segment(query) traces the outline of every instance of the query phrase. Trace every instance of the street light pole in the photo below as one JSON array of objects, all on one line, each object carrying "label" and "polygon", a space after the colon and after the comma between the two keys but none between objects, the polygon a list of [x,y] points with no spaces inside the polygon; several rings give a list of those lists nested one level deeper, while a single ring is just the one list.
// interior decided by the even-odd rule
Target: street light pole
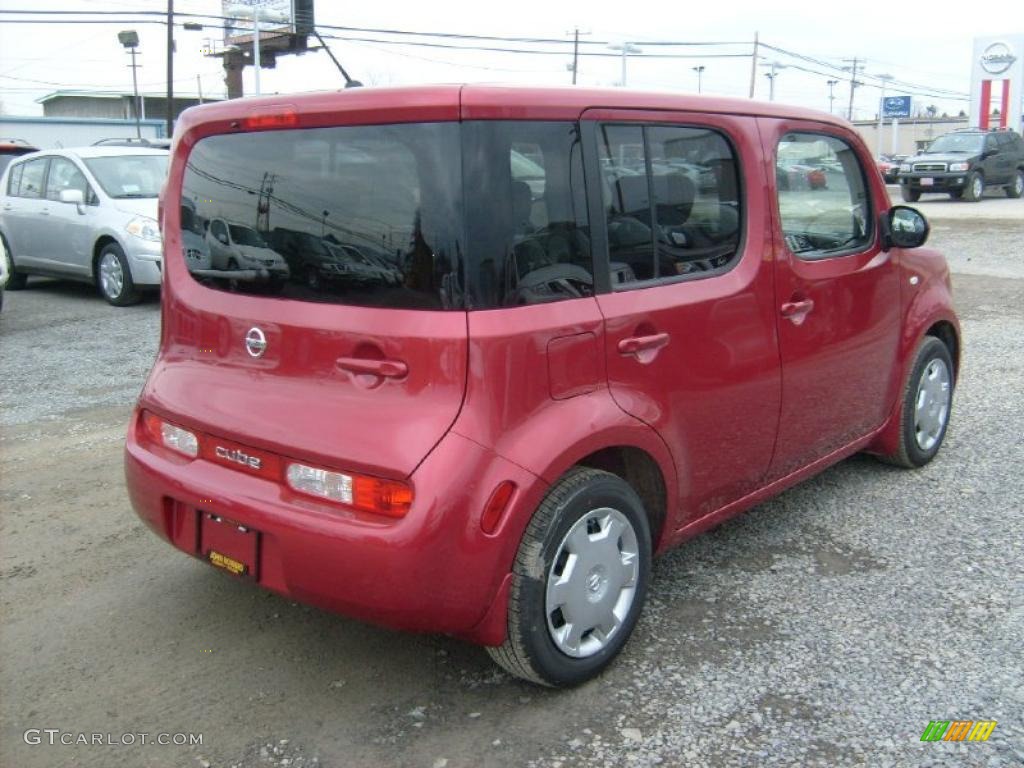
[{"label": "street light pole", "polygon": [[882,133],[884,125],[885,95],[886,83],[894,78],[891,74],[881,74],[876,76],[882,83],[880,100],[879,105],[877,138],[877,155],[880,160],[882,156]]},{"label": "street light pole", "polygon": [[702,74],[705,69],[705,65],[699,65],[691,69],[697,73],[698,89],[698,94],[702,93]]},{"label": "street light pole", "polygon": [[118,39],[122,46],[127,49],[131,56],[132,63],[129,65],[132,70],[133,86],[133,109],[136,127],[137,138],[141,138],[139,92],[138,94],[137,75],[136,50],[139,43],[139,39],[136,30],[126,30],[118,33]]},{"label": "street light pole", "polygon": [[766,78],[769,79],[770,84],[769,101],[774,101],[775,80],[777,76],[777,70],[785,69],[787,66],[773,60],[771,63],[761,65],[770,68],[769,72],[765,73]]},{"label": "street light pole", "polygon": [[834,89],[835,85],[837,85],[839,81],[834,79],[829,79],[827,83],[829,89],[829,93],[828,97],[829,101],[829,110],[830,114],[834,114],[834,102],[835,98],[834,93]]},{"label": "street light pole", "polygon": [[627,85],[627,55],[630,53],[640,53],[643,49],[629,42],[624,41],[620,44],[612,44],[608,45],[608,49],[621,51],[621,87],[625,88]]}]

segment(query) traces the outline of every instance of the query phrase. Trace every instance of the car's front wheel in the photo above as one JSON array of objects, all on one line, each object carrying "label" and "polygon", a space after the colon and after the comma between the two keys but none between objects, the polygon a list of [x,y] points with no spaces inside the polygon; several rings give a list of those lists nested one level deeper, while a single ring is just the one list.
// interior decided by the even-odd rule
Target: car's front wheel
[{"label": "car's front wheel", "polygon": [[102,296],[112,305],[122,307],[137,303],[142,296],[134,284],[126,257],[120,246],[116,243],[109,243],[102,249],[97,262],[97,285]]},{"label": "car's front wheel", "polygon": [[900,439],[898,448],[894,453],[882,458],[890,463],[909,468],[921,467],[930,462],[939,451],[947,431],[951,411],[955,371],[950,351],[944,342],[934,336],[926,336],[919,346],[903,393],[900,415]]},{"label": "car's front wheel", "polygon": [[513,568],[513,580],[508,609],[507,638],[502,646],[488,649],[493,660],[515,676],[548,686],[573,686],[596,676],[616,657],[626,643],[640,615],[650,577],[651,537],[648,520],[640,498],[622,478],[603,471],[578,467],[567,473],[552,487],[534,515],[523,536]]},{"label": "car's front wheel", "polygon": [[968,177],[964,192],[963,198],[969,202],[978,202],[982,197],[984,193],[984,180],[980,173],[973,171]]},{"label": "car's front wheel", "polygon": [[1018,169],[1015,173],[1012,182],[1005,189],[1007,197],[1014,199],[1020,198],[1024,192],[1024,170]]},{"label": "car's front wheel", "polygon": [[918,190],[914,190],[909,187],[909,185],[901,185],[901,193],[902,199],[906,202],[918,202],[922,193]]},{"label": "car's front wheel", "polygon": [[0,233],[0,255],[5,261],[4,267],[9,279],[4,287],[4,289],[15,291],[26,288],[28,276],[23,272],[19,272],[14,264],[13,257],[5,237]]}]

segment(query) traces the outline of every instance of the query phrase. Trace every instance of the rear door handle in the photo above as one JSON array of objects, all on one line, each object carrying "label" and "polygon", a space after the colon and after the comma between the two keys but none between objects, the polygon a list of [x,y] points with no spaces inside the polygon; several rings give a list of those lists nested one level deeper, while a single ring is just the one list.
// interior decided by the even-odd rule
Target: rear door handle
[{"label": "rear door handle", "polygon": [[362,358],[343,357],[336,360],[337,368],[356,374],[367,374],[387,378],[402,378],[408,374],[408,366],[404,361],[384,359],[379,360]]},{"label": "rear door handle", "polygon": [[[670,341],[670,337],[668,333],[663,332],[655,334],[642,336],[630,337],[619,341],[618,346],[619,353],[626,356],[630,355],[637,356],[639,360],[642,353],[648,352],[652,353],[656,352],[667,345]],[[645,357],[653,358],[653,354]],[[648,360],[640,360],[645,363]]]},{"label": "rear door handle", "polygon": [[782,316],[791,320],[797,325],[801,324],[808,313],[812,311],[814,307],[814,301],[810,299],[804,299],[783,303],[780,309]]}]

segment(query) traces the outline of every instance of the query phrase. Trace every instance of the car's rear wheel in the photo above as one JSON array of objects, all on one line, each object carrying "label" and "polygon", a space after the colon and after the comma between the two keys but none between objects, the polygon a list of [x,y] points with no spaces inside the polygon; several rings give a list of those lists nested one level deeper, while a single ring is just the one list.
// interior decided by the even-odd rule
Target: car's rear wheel
[{"label": "car's rear wheel", "polygon": [[96,276],[98,288],[102,296],[112,305],[122,307],[137,303],[141,298],[141,294],[135,286],[131,274],[127,260],[120,246],[116,243],[109,243],[102,250],[97,261]]},{"label": "car's rear wheel", "polygon": [[28,276],[24,273],[17,270],[6,239],[0,233],[0,245],[2,245],[2,256],[5,260],[5,268],[9,278],[3,289],[15,291],[24,289],[27,284],[27,280]]},{"label": "car's rear wheel", "polygon": [[954,367],[950,351],[944,342],[934,336],[926,336],[918,348],[910,374],[905,385],[900,414],[900,442],[897,451],[883,458],[890,463],[909,468],[921,467],[930,462],[938,452],[944,440],[949,422],[954,386]]},{"label": "car's rear wheel", "polygon": [[902,199],[906,202],[916,202],[920,199],[921,193],[919,190],[913,190],[907,185],[901,185],[901,193]]},{"label": "car's rear wheel", "polygon": [[978,202],[982,197],[984,193],[984,180],[980,173],[973,171],[968,177],[964,191],[963,198],[969,202]]},{"label": "car's rear wheel", "polygon": [[1007,197],[1014,199],[1020,198],[1024,192],[1024,170],[1019,169],[1015,172],[1013,180],[1005,189]]},{"label": "car's rear wheel", "polygon": [[624,480],[607,472],[581,467],[571,470],[552,487],[534,515],[523,536],[513,568],[513,580],[508,609],[507,639],[502,646],[488,649],[493,660],[515,676],[548,686],[577,685],[597,675],[616,657],[628,639],[640,615],[650,575],[651,551],[650,527],[641,500]]}]

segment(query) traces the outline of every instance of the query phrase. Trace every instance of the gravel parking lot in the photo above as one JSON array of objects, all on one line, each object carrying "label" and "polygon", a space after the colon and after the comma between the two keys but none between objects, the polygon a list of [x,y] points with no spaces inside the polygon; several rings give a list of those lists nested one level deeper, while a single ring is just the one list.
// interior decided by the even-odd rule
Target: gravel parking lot
[{"label": "gravel parking lot", "polygon": [[[573,691],[551,692],[513,680],[492,666],[483,650],[448,639],[391,633],[309,608],[252,588],[176,552],[147,531],[129,509],[122,482],[121,443],[130,408],[155,352],[160,320],[156,298],[128,310],[108,307],[87,287],[36,280],[26,292],[7,294],[0,322],[0,722],[0,766],[426,766],[763,766],[1011,766],[1024,764],[1024,492],[1021,412],[1024,408],[1024,202],[992,198],[975,205],[925,199],[917,206],[933,221],[932,243],[950,256],[965,336],[964,367],[947,444],[937,460],[919,472],[900,471],[860,456],[690,542],[657,562],[649,605],[623,657],[601,678]],[[26,729],[56,729],[69,733],[202,733],[201,746],[25,744]],[[996,720],[998,725],[987,743],[921,743],[921,732],[935,719]]]}]

